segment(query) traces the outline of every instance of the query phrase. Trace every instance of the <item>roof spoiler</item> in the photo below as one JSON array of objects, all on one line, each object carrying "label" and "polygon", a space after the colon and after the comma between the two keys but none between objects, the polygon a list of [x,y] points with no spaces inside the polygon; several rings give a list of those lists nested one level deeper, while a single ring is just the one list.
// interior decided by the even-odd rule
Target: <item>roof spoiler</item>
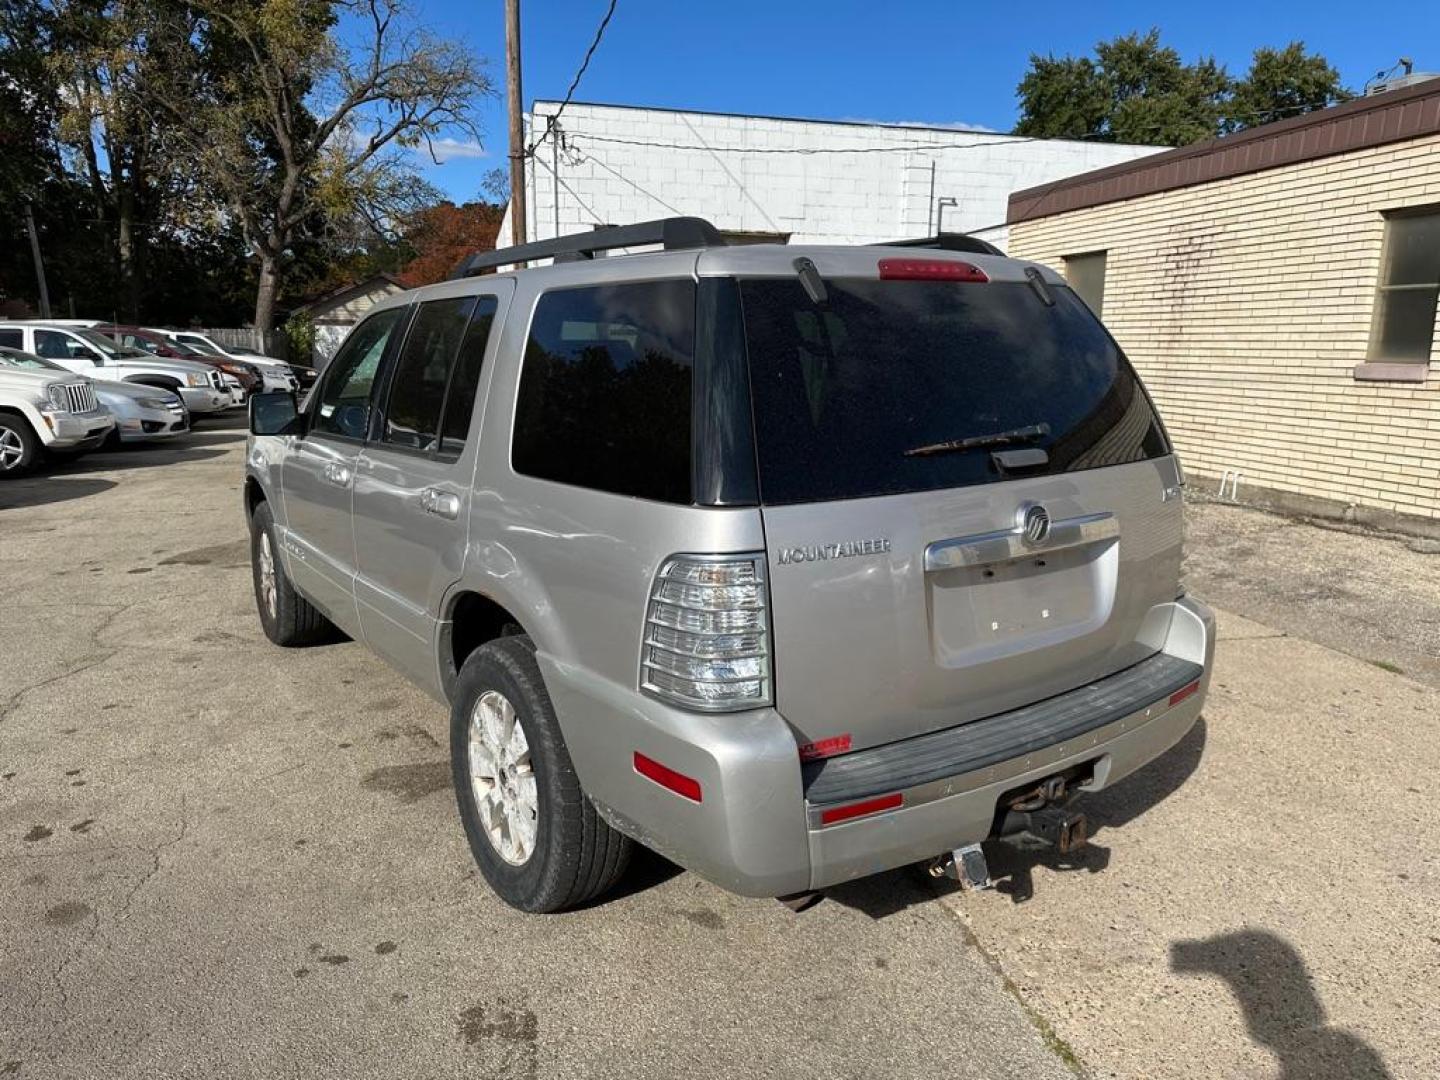
[{"label": "roof spoiler", "polygon": [[558,262],[594,259],[596,255],[613,249],[660,244],[666,250],[675,250],[726,246],[726,239],[708,221],[695,217],[674,217],[629,225],[599,227],[589,232],[566,235],[540,241],[472,254],[462,261],[451,275],[451,280],[474,276],[487,269],[550,257]]},{"label": "roof spoiler", "polygon": [[1004,252],[985,240],[968,234],[948,232],[934,236],[893,241],[871,246],[916,247],[952,251],[1003,256]]}]

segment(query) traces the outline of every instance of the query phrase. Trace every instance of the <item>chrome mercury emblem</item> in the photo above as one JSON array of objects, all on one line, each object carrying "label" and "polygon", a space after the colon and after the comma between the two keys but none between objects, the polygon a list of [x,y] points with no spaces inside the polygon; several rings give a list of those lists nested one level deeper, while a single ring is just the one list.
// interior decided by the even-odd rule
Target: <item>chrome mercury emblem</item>
[{"label": "chrome mercury emblem", "polygon": [[1029,546],[1037,546],[1044,543],[1049,535],[1051,527],[1051,519],[1047,510],[1039,503],[1025,503],[1018,508],[1016,518],[1016,526],[1024,543]]}]

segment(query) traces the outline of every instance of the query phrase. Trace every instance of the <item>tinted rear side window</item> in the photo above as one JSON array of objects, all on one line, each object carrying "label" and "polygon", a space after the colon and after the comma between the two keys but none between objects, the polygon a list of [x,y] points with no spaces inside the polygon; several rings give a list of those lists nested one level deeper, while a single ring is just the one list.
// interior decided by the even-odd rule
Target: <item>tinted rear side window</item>
[{"label": "tinted rear side window", "polygon": [[518,393],[512,460],[516,472],[558,482],[658,501],[685,503],[691,502],[690,445],[695,289],[691,280],[663,281],[559,290],[542,295],[536,305]]},{"label": "tinted rear side window", "polygon": [[1031,476],[1125,463],[1163,455],[1169,447],[1135,374],[1100,324],[1069,288],[1051,287],[1056,304],[1048,307],[1029,284],[920,281],[827,280],[827,303],[813,304],[797,279],[755,279],[740,283],[747,337],[762,501],[773,504],[851,498],[958,487],[1012,478],[999,473],[989,448],[911,456],[906,451],[938,443],[1041,425],[1045,433],[1021,444],[1046,450],[1050,464],[1019,474]]}]

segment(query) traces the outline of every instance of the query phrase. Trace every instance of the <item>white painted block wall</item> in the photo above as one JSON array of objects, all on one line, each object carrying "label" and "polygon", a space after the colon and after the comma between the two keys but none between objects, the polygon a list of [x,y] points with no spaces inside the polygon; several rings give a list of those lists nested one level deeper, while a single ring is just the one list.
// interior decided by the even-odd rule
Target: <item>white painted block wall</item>
[{"label": "white painted block wall", "polygon": [[[526,170],[530,240],[587,230],[598,224],[625,224],[678,214],[705,217],[721,230],[789,234],[793,243],[869,243],[934,234],[938,218],[945,231],[977,232],[1004,248],[1006,205],[1011,192],[1159,151],[1163,148],[1027,138],[962,130],[808,121],[570,103],[559,122],[565,138],[558,154],[547,140]],[[531,132],[543,132],[559,103],[541,101],[526,120]],[[502,244],[510,237],[508,217],[500,235]]]}]

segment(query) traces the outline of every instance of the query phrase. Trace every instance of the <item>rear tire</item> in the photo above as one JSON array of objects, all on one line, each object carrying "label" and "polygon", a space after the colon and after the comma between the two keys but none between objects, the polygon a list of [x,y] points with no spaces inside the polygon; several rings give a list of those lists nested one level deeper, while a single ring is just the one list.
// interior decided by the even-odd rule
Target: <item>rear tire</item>
[{"label": "rear tire", "polygon": [[267,502],[262,501],[256,507],[250,520],[252,575],[258,611],[263,630],[269,640],[283,647],[311,645],[334,639],[339,636],[333,624],[296,590],[286,574],[280,558],[272,512]]},{"label": "rear tire", "polygon": [[493,640],[473,652],[460,667],[451,715],[452,772],[459,812],[474,858],[490,886],[505,903],[527,912],[552,913],[579,905],[608,891],[623,874],[632,852],[632,841],[606,824],[582,789],[570,759],[528,635],[514,635]]},{"label": "rear tire", "polygon": [[35,465],[40,453],[40,441],[23,417],[0,412],[0,478],[15,478],[27,474]]}]

